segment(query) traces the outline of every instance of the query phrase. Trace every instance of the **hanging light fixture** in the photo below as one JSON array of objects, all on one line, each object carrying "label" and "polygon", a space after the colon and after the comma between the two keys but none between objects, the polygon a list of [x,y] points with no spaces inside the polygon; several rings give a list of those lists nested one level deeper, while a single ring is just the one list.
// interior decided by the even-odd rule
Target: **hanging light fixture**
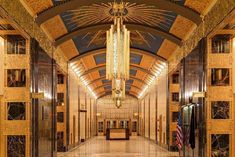
[{"label": "hanging light fixture", "polygon": [[125,97],[125,81],[129,79],[130,49],[130,32],[128,31],[123,23],[123,17],[126,13],[125,4],[123,3],[118,3],[114,2],[113,4],[113,8],[110,10],[110,14],[112,14],[114,18],[114,24],[110,26],[112,27],[106,32],[107,38],[106,47],[106,77],[107,79],[112,81],[112,96],[115,101],[116,105],[118,108],[121,106],[121,102]]}]

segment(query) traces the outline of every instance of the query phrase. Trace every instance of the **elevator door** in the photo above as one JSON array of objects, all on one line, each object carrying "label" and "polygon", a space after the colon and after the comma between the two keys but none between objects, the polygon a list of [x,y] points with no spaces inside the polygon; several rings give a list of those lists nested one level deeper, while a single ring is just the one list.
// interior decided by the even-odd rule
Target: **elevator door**
[{"label": "elevator door", "polygon": [[86,123],[85,118],[86,120],[85,116],[86,116],[85,112],[81,112],[80,115],[80,136],[81,142],[84,142],[86,138]]}]

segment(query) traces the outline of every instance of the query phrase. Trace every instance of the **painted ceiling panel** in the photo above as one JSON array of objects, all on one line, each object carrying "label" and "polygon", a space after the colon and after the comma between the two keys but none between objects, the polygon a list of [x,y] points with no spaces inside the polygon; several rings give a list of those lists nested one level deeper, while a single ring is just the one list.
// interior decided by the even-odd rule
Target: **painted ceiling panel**
[{"label": "painted ceiling panel", "polygon": [[211,4],[214,3],[215,0],[202,0],[204,1],[200,0],[186,0],[185,5],[186,6],[194,10],[195,10],[200,13],[204,15]]},{"label": "painted ceiling panel", "polygon": [[[44,30],[50,37],[55,39],[64,35],[65,34],[81,28],[93,26],[101,24],[113,24],[113,17],[110,12],[113,4],[104,2],[103,4],[99,3],[88,6],[81,6],[76,9],[67,11],[49,20],[43,24]],[[124,24],[127,23],[143,25],[170,33],[182,39],[185,39],[191,31],[195,24],[187,19],[176,14],[170,11],[162,10],[158,9],[153,6],[147,6],[143,0],[143,4],[138,4],[126,3],[125,6],[127,13],[124,17]],[[70,59],[78,54],[82,54],[92,50],[94,50],[106,47],[106,30],[97,30],[89,32],[83,32],[70,40],[60,45],[60,49],[64,52],[67,58]],[[178,46],[169,41],[155,34],[148,33],[144,29],[143,31],[131,29],[131,47],[157,54],[167,59],[168,59],[177,48]],[[214,0],[204,0],[203,2],[200,0],[183,0],[168,0],[183,6],[184,5],[197,11],[203,14]],[[43,1],[29,0],[21,0],[26,2],[33,12],[37,13],[59,3],[65,3],[65,0],[47,0]],[[153,57],[131,53],[130,62],[144,69],[150,69],[155,59]],[[106,58],[105,53],[101,54],[95,55],[90,55],[82,59],[86,70],[102,65],[105,65]],[[94,80],[97,78],[105,76],[105,68],[100,70],[94,71],[86,76],[86,79],[90,80]],[[136,93],[140,92],[136,88],[129,86],[129,84],[142,88],[143,84],[132,79],[126,82],[128,85],[126,89]],[[148,76],[147,74],[139,70],[130,69],[130,75],[136,77],[145,81]],[[108,82],[106,79],[94,83],[93,86],[97,87]],[[95,92],[100,92],[104,90],[102,87]],[[112,86],[107,86],[105,90],[110,90]]]},{"label": "painted ceiling panel", "polygon": [[144,55],[141,64],[140,62],[140,66],[146,69],[149,69],[153,63],[154,62],[154,58],[150,57],[151,56]]},{"label": "painted ceiling panel", "polygon": [[138,66],[141,62],[143,56],[142,56],[138,54],[131,53],[130,56],[130,62],[134,64],[138,64]]},{"label": "painted ceiling panel", "polygon": [[112,89],[111,85],[109,86],[104,86],[104,89],[107,91],[111,91],[111,87]]},{"label": "painted ceiling panel", "polygon": [[111,81],[106,79],[102,80],[103,85],[104,84],[109,83],[111,83]]},{"label": "painted ceiling panel", "polygon": [[164,40],[164,41],[161,47],[158,52],[158,55],[168,59],[172,53],[176,50],[177,46],[177,45],[174,44],[167,40]]},{"label": "painted ceiling panel", "polygon": [[136,76],[137,70],[131,69],[130,70],[130,75],[132,76]]},{"label": "painted ceiling panel", "polygon": [[[174,24],[172,26],[170,30],[170,34],[171,33],[180,38],[185,40],[188,34],[194,27],[195,26],[196,28],[196,25],[191,21],[179,15],[178,17],[177,15],[177,17]],[[185,27],[179,27],[183,25]]]},{"label": "painted ceiling panel", "polygon": [[82,59],[87,68],[90,69],[96,67],[96,65],[95,61],[93,57],[87,56],[88,57],[83,57]]},{"label": "painted ceiling panel", "polygon": [[102,70],[99,70],[100,77],[101,77],[105,76],[106,72],[106,70],[104,69],[100,69]]},{"label": "painted ceiling panel", "polygon": [[144,80],[144,79],[147,74],[141,71],[137,71],[136,76],[136,77]]},{"label": "painted ceiling panel", "polygon": [[131,80],[127,80],[126,83],[129,84],[133,84],[134,80],[130,79]]},{"label": "painted ceiling panel", "polygon": [[68,32],[61,18],[59,17],[61,16],[56,15],[58,16],[53,17],[55,18],[50,19],[43,24],[42,26],[47,33],[48,31],[48,33],[53,40],[67,33]]},{"label": "painted ceiling panel", "polygon": [[[109,13],[112,7],[112,3],[103,4],[95,4],[91,6],[84,6],[77,9],[65,12],[60,15],[68,31],[69,32],[73,31],[78,28],[90,26],[98,24],[111,23],[113,22],[113,16]],[[175,13],[169,11],[163,10],[158,9],[152,6],[148,6],[144,4],[134,4],[126,3],[126,8],[128,13],[124,17],[124,22],[141,24],[142,25],[146,25],[160,29],[167,32],[169,31],[177,16]],[[81,53],[100,48],[105,47],[106,39],[106,30],[101,30],[97,32],[88,32],[84,34],[80,34],[73,39],[78,50]],[[161,37],[145,32],[141,32],[137,30],[131,31],[131,46],[137,48],[148,51],[154,53],[159,49],[163,41]],[[183,4],[183,1],[173,1],[177,3]],[[96,15],[99,14],[99,16]]]},{"label": "painted ceiling panel", "polygon": [[106,62],[106,54],[104,53],[96,55],[93,56],[96,63],[96,65],[103,64]]},{"label": "painted ceiling panel", "polygon": [[30,11],[28,11],[34,15],[36,15],[36,14],[45,10],[51,7],[52,5],[53,7],[53,4],[51,0],[22,0],[22,4],[23,3],[27,4],[28,7],[26,8],[30,8]]},{"label": "painted ceiling panel", "polygon": [[67,58],[70,59],[74,57],[80,53],[78,52],[76,47],[77,46],[75,46],[73,41],[71,40],[69,40],[60,45],[60,48],[64,53]]}]

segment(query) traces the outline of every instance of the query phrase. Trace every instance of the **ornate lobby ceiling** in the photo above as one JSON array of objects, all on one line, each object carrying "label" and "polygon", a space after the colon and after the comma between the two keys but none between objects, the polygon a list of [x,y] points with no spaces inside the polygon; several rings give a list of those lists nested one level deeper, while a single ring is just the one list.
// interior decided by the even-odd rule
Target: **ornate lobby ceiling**
[{"label": "ornate lobby ceiling", "polygon": [[[112,6],[113,1],[103,0],[28,0],[20,0],[30,14],[34,17],[36,22],[67,58],[69,61],[82,68],[83,74],[82,75],[89,83],[89,84],[98,96],[104,95],[110,92],[111,88],[111,84],[105,78],[105,55],[106,33],[113,21]],[[202,21],[202,16],[206,13],[213,3],[213,0],[129,0],[124,2],[125,8],[124,23],[131,32],[131,66],[130,70],[131,78],[126,85],[127,92],[135,96],[141,92],[147,81],[152,75],[151,70],[154,65],[160,65],[166,61],[182,43]]]}]

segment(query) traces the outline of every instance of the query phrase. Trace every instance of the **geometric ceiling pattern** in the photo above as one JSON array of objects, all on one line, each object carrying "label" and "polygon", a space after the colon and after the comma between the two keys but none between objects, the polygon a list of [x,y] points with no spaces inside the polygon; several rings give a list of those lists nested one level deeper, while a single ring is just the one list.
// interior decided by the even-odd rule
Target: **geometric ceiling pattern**
[{"label": "geometric ceiling pattern", "polygon": [[[21,0],[22,3],[30,14],[35,17],[35,21],[68,59],[68,61],[82,69],[82,76],[88,83],[98,96],[101,96],[110,93],[111,87],[110,81],[105,79],[105,66],[106,56],[105,52],[106,44],[106,32],[110,27],[113,22],[112,5],[112,1],[108,0],[45,0],[41,1],[35,0]],[[125,6],[124,23],[130,32],[131,47],[130,68],[130,79],[126,83],[126,87],[127,93],[137,97],[146,84],[147,80],[151,79],[154,66],[158,67],[170,57],[178,47],[180,47],[185,39],[188,38],[193,29],[202,22],[202,15],[206,14],[213,0],[132,0],[125,1],[123,1]]]}]

